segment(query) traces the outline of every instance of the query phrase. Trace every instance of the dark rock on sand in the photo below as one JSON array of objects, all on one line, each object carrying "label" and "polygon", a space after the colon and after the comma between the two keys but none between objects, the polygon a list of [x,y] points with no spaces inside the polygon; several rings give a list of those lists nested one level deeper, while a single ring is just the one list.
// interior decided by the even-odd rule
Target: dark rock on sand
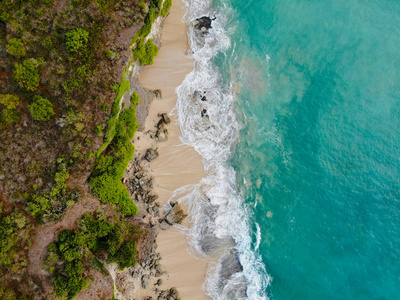
[{"label": "dark rock on sand", "polygon": [[168,130],[163,128],[161,128],[157,130],[156,135],[157,140],[160,142],[168,140],[169,136]]},{"label": "dark rock on sand", "polygon": [[165,218],[165,220],[169,225],[180,224],[186,216],[181,208],[177,202],[173,202],[175,203],[171,203],[172,207],[172,208],[167,214]]},{"label": "dark rock on sand", "polygon": [[148,284],[148,279],[149,279],[148,275],[143,275],[141,280],[141,284],[143,289],[146,289]]},{"label": "dark rock on sand", "polygon": [[146,151],[144,158],[148,161],[150,162],[151,161],[157,158],[159,155],[157,151],[157,150],[150,148]]},{"label": "dark rock on sand", "polygon": [[160,222],[159,226],[162,230],[166,230],[170,228],[170,224],[169,224],[164,220]]},{"label": "dark rock on sand", "polygon": [[171,121],[167,114],[165,113],[161,113],[163,114],[159,114],[159,115],[162,119],[165,124],[167,125],[171,123]]},{"label": "dark rock on sand", "polygon": [[163,282],[162,279],[158,279],[156,283],[153,285],[158,286],[162,285]]}]

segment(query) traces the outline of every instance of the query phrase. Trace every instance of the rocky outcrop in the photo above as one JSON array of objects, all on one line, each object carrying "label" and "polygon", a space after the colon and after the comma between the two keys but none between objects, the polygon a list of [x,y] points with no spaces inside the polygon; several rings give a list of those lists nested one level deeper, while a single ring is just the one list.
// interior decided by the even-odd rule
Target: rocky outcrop
[{"label": "rocky outcrop", "polygon": [[146,151],[144,158],[145,159],[149,162],[155,159],[159,156],[159,154],[156,149],[150,148]]},{"label": "rocky outcrop", "polygon": [[164,218],[159,220],[159,226],[162,230],[166,230],[167,229],[171,226],[175,224],[181,224],[184,218],[187,216],[181,208],[179,204],[176,202],[171,202],[171,208],[167,213]]},{"label": "rocky outcrop", "polygon": [[203,17],[196,19],[195,29],[205,32],[203,31],[207,31],[212,28],[211,24],[213,19],[207,16],[203,16]]}]

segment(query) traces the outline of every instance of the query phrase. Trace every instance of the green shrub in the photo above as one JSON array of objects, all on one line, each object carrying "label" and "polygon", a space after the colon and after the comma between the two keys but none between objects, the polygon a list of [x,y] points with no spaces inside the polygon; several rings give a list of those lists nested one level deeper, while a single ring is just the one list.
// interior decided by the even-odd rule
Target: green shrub
[{"label": "green shrub", "polygon": [[4,12],[0,14],[0,20],[4,22],[5,23],[7,23],[10,19],[10,15],[6,12]]},{"label": "green shrub", "polygon": [[151,0],[152,4],[159,9],[160,9],[162,4],[162,0]]},{"label": "green shrub", "polygon": [[4,127],[9,127],[11,126],[18,121],[20,117],[18,113],[15,109],[9,109],[5,108],[0,110],[0,129]]},{"label": "green shrub", "polygon": [[32,117],[35,121],[48,121],[54,114],[53,108],[51,102],[48,100],[41,97],[42,96],[35,95],[33,99],[33,103],[32,104],[28,106]]},{"label": "green shrub", "polygon": [[14,109],[18,107],[19,103],[19,98],[17,95],[7,94],[0,94],[0,104],[4,105],[7,109]]},{"label": "green shrub", "polygon": [[64,265],[64,269],[65,273],[69,276],[72,276],[83,273],[84,267],[83,263],[79,260],[74,260]]},{"label": "green shrub", "polygon": [[133,92],[130,98],[131,104],[135,105],[136,107],[139,103],[140,99],[137,93],[138,92],[134,92],[134,94]]},{"label": "green shrub", "polygon": [[117,205],[123,215],[131,216],[137,214],[137,207],[134,202],[130,198],[126,187],[122,184],[121,179],[127,166],[132,159],[134,154],[134,148],[131,142],[138,127],[136,121],[135,106],[131,105],[128,109],[123,110],[119,115],[119,119],[115,119],[114,132],[114,136],[109,145],[108,156],[98,156],[92,171],[92,176],[89,182],[93,191],[99,198],[100,202],[106,202]]},{"label": "green shrub", "polygon": [[104,175],[92,177],[89,182],[91,186],[93,191],[99,198],[100,202],[106,202],[117,205],[119,208],[121,213],[127,216],[131,216],[136,215],[137,211],[137,207],[131,198],[130,200],[129,194],[126,188],[122,183],[120,179],[117,179],[105,173]]},{"label": "green shrub", "polygon": [[27,90],[34,91],[38,88],[40,82],[39,69],[38,70],[39,63],[36,59],[32,58],[30,60],[25,60],[22,64],[16,63],[14,67],[14,71],[13,78],[16,83],[22,88]]},{"label": "green shrub", "polygon": [[43,47],[44,47],[48,50],[52,50],[54,46],[53,47],[53,43],[51,37],[52,36],[48,36],[44,38],[41,43]]},{"label": "green shrub", "polygon": [[158,15],[157,10],[157,9],[152,2],[149,9],[149,11],[144,19],[144,23],[140,30],[137,33],[133,39],[131,43],[132,46],[135,42],[136,42],[141,39],[143,39],[151,32],[151,28],[154,21]]},{"label": "green shrub", "polygon": [[57,171],[54,176],[53,182],[53,186],[49,192],[38,195],[31,196],[33,197],[27,201],[27,210],[41,223],[45,221],[56,221],[62,218],[66,211],[67,207],[79,200],[80,194],[76,191],[67,191],[67,186],[66,181],[69,177],[69,173],[65,162],[60,162],[57,167]]},{"label": "green shrub", "polygon": [[111,51],[107,49],[106,51],[105,49],[105,54],[106,58],[107,58],[111,60],[115,60],[119,59],[119,57],[118,53]]},{"label": "green shrub", "polygon": [[89,282],[83,277],[82,276],[78,276],[68,277],[62,274],[57,274],[53,282],[53,286],[56,292],[57,297],[61,298],[72,299],[77,295],[83,290],[84,290],[89,286]]},{"label": "green shrub", "polygon": [[20,58],[25,56],[26,54],[26,50],[24,45],[21,40],[16,38],[11,38],[13,39],[10,39],[6,46],[6,52],[17,58]]},{"label": "green shrub", "polygon": [[[140,235],[140,229],[123,220],[116,218],[113,222],[107,221],[103,213],[98,212],[91,214],[86,213],[81,219],[77,221],[78,229],[74,231],[66,230],[60,232],[56,241],[49,245],[48,249],[48,253],[45,264],[49,271],[53,273],[53,286],[59,298],[73,299],[79,292],[87,287],[89,283],[88,278],[83,277],[85,266],[90,264],[101,270],[103,274],[108,275],[102,264],[94,255],[101,251],[102,254],[107,253],[107,262],[117,262],[121,271],[125,268],[136,264],[136,242]],[[60,262],[64,267],[57,272],[55,266],[60,266]]]},{"label": "green shrub", "polygon": [[88,40],[89,32],[81,28],[77,28],[73,30],[72,30],[67,33],[66,34],[66,47],[69,52],[76,52],[86,47]]},{"label": "green shrub", "polygon": [[97,125],[95,129],[94,130],[95,134],[99,136],[101,136],[102,132],[104,129],[101,125]]},{"label": "green shrub", "polygon": [[161,15],[164,17],[166,17],[169,12],[170,8],[172,5],[172,0],[165,0],[161,11]]},{"label": "green shrub", "polygon": [[109,255],[107,260],[107,264],[108,263],[116,262],[118,265],[119,270],[123,270],[128,267],[132,267],[136,265],[137,262],[136,259],[137,246],[135,242],[131,241],[127,241],[122,245],[114,255]]},{"label": "green shrub", "polygon": [[23,238],[19,231],[28,225],[28,221],[24,215],[20,212],[18,210],[14,210],[12,213],[6,216],[0,216],[0,267],[6,267],[10,265],[14,262],[18,248],[18,243],[20,243]]},{"label": "green shrub", "polygon": [[148,39],[146,43],[147,44],[143,44],[143,40],[139,40],[135,49],[133,49],[134,60],[137,61],[141,61],[139,62],[143,65],[152,65],[154,57],[158,54],[159,49],[158,48],[153,42],[151,39]]},{"label": "green shrub", "polygon": [[120,103],[124,94],[130,89],[130,82],[126,78],[127,73],[125,69],[122,78],[121,83],[116,85],[116,96],[111,108],[111,113],[109,118],[107,121],[107,125],[103,143],[96,155],[99,156],[112,140],[115,135],[115,128],[117,120],[117,117],[120,111]]}]

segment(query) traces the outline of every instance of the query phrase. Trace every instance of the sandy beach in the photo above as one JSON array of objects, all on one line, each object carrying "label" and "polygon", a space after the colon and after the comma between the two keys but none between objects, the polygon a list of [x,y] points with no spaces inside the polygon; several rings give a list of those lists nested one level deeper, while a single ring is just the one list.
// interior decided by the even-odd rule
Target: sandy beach
[{"label": "sandy beach", "polygon": [[[140,80],[143,87],[150,89],[160,89],[162,93],[162,99],[156,98],[149,107],[149,115],[146,120],[145,131],[137,133],[134,143],[137,155],[142,155],[150,147],[158,147],[159,157],[150,163],[150,173],[155,179],[155,191],[159,196],[160,205],[165,205],[171,197],[175,190],[186,185],[198,183],[205,175],[200,155],[191,147],[183,144],[179,138],[180,132],[175,115],[170,115],[172,122],[167,127],[169,134],[169,139],[158,144],[145,133],[149,130],[155,130],[154,126],[159,119],[158,113],[170,113],[175,106],[177,98],[175,90],[182,82],[186,75],[193,69],[193,59],[187,54],[188,44],[186,29],[186,25],[181,21],[185,12],[185,5],[179,0],[175,0],[171,8],[170,14],[167,18],[162,33],[162,45],[158,55],[154,60],[154,64],[145,68],[141,75]],[[162,277],[163,281],[162,289],[176,287],[182,299],[208,299],[202,290],[207,263],[192,256],[188,253],[188,245],[183,233],[172,227],[166,231],[160,230],[156,241],[158,245],[157,251],[161,254],[162,258],[161,262],[167,273]],[[183,226],[191,226],[184,222]]]}]

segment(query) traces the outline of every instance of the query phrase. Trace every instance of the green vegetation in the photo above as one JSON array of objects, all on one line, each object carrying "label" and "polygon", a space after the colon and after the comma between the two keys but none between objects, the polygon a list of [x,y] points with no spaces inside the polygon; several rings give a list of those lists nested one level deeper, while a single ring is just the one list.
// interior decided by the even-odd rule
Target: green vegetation
[{"label": "green vegetation", "polygon": [[151,39],[148,39],[146,43],[147,44],[143,44],[143,40],[139,40],[135,49],[133,49],[134,60],[137,61],[141,61],[139,62],[143,65],[152,65],[154,57],[158,54],[158,48],[153,42]]},{"label": "green vegetation", "polygon": [[[89,182],[94,193],[99,196],[100,201],[117,205],[122,213],[127,216],[135,215],[137,212],[137,208],[134,202],[130,198],[126,187],[122,184],[121,179],[127,166],[132,159],[134,154],[134,147],[131,142],[137,129],[135,104],[131,103],[130,107],[120,112],[117,120],[120,98],[116,98],[113,106],[112,113],[114,110],[115,124],[113,121],[113,132],[112,139],[108,143],[107,149],[105,155],[98,154],[95,164],[92,171],[92,176]],[[137,99],[135,103],[139,102],[136,92],[133,99]],[[105,144],[107,141],[107,133],[105,136]],[[118,106],[114,106],[117,102]]]},{"label": "green vegetation", "polygon": [[98,157],[101,153],[108,145],[113,139],[116,133],[115,128],[116,128],[117,118],[120,111],[120,103],[124,94],[129,91],[130,87],[130,83],[126,78],[126,69],[123,74],[122,79],[120,84],[117,88],[116,94],[117,94],[111,108],[111,113],[107,121],[107,126],[104,141],[98,152]]},{"label": "green vegetation", "polygon": [[164,17],[166,17],[169,12],[170,8],[172,5],[172,0],[164,0],[164,2],[163,7],[161,11],[161,15]]},{"label": "green vegetation", "polygon": [[132,105],[137,106],[139,103],[140,99],[137,93],[138,92],[133,92],[130,98],[130,101]]},{"label": "green vegetation", "polygon": [[54,277],[53,285],[57,296],[61,298],[72,299],[82,290],[88,287],[90,279],[83,275],[84,272],[92,262],[95,268],[99,269],[106,273],[104,269],[103,264],[95,255],[102,253],[107,255],[106,262],[109,263],[116,262],[120,270],[136,265],[136,242],[140,235],[140,229],[123,220],[116,218],[107,220],[105,216],[100,210],[93,214],[85,214],[78,222],[78,229],[74,231],[66,230],[60,232],[57,241],[51,244],[48,249],[48,254],[45,263],[46,268],[52,272]]},{"label": "green vegetation", "polygon": [[16,38],[11,38],[13,39],[10,39],[6,46],[6,52],[10,54],[17,58],[20,58],[25,56],[26,54],[26,50],[24,45],[21,40]]},{"label": "green vegetation", "polygon": [[131,241],[127,241],[118,249],[114,255],[110,255],[108,259],[107,260],[108,263],[116,262],[117,263],[120,270],[123,270],[128,267],[133,266],[136,264],[136,257],[137,247],[135,242]]},{"label": "green vegetation", "polygon": [[89,32],[81,28],[77,28],[75,29],[70,31],[65,35],[66,37],[66,47],[69,52],[76,52],[81,49],[85,48],[88,42]]},{"label": "green vegetation", "polygon": [[119,58],[119,57],[118,53],[111,51],[107,49],[105,52],[105,54],[106,58],[107,58],[111,60],[118,60]]},{"label": "green vegetation", "polygon": [[48,121],[54,114],[53,107],[50,101],[41,97],[42,96],[36,95],[35,95],[33,99],[33,101],[31,105],[29,105],[29,110],[33,119],[36,121],[41,121],[39,122]]},{"label": "green vegetation", "polygon": [[6,108],[7,109],[16,109],[18,106],[20,102],[20,100],[18,96],[17,95],[7,94],[0,94],[0,104],[4,105]]},{"label": "green vegetation", "polygon": [[27,239],[28,237],[24,236],[23,230],[29,223],[27,218],[18,210],[14,210],[11,214],[3,216],[0,214],[0,268],[9,267],[15,261],[16,255],[18,249],[18,245],[22,239]]},{"label": "green vegetation", "polygon": [[4,128],[5,127],[10,127],[20,119],[19,115],[15,109],[2,109],[0,112],[0,129]]},{"label": "green vegetation", "polygon": [[21,300],[26,300],[31,299],[21,289],[25,288],[23,283],[16,286],[4,280],[8,272],[12,270],[15,278],[24,274],[28,261],[27,251],[33,239],[33,230],[32,225],[28,218],[20,208],[7,209],[4,213],[2,210],[2,204],[0,204],[0,275],[2,279],[0,282],[0,299]]},{"label": "green vegetation", "polygon": [[160,14],[163,15],[164,8],[163,6],[163,11],[160,11],[162,2],[162,0],[152,0],[150,3],[149,9],[147,14],[144,20],[144,24],[134,37],[131,43],[131,45],[132,45],[140,40],[142,40],[151,32],[151,28],[154,21]]},{"label": "green vegetation", "polygon": [[70,206],[80,199],[80,194],[76,191],[68,191],[66,181],[70,176],[67,169],[67,165],[63,159],[59,159],[58,164],[57,171],[54,176],[52,188],[48,192],[44,192],[31,196],[27,203],[27,210],[41,223],[48,221],[56,221],[61,219],[64,215],[68,206]]},{"label": "green vegetation", "polygon": [[1,95],[0,93],[0,129],[4,127],[7,127],[12,125],[19,120],[19,115],[16,110],[20,103],[20,100],[18,96],[10,94],[5,94]]},{"label": "green vegetation", "polygon": [[14,69],[14,73],[13,78],[20,87],[30,91],[35,91],[39,87],[40,79],[38,65],[39,67],[39,63],[36,59],[33,58],[26,60],[21,64],[15,63]]},{"label": "green vegetation", "polygon": [[[0,141],[0,169],[1,183],[0,200],[5,209],[0,215],[0,254],[6,263],[0,263],[0,299],[62,298],[67,299],[72,298],[90,283],[90,266],[98,268],[106,275],[103,264],[107,262],[115,262],[122,268],[135,264],[137,230],[124,230],[127,226],[121,219],[136,213],[137,209],[121,179],[122,175],[135,150],[130,142],[137,127],[135,116],[135,106],[140,99],[131,96],[132,105],[121,104],[123,95],[130,89],[125,73],[120,85],[112,88],[121,79],[121,69],[125,61],[126,39],[120,37],[124,30],[147,20],[140,33],[143,43],[162,7],[162,0],[83,0],[67,0],[59,2],[52,0],[42,0],[12,1],[0,1]],[[36,247],[42,242],[44,224],[61,220],[70,206],[68,220],[77,215],[74,205],[82,195],[88,195],[87,178],[92,170],[89,180],[93,192],[99,195],[100,201],[112,204],[102,205],[108,216],[107,222],[111,224],[112,230],[104,236],[92,235],[80,225],[78,229],[65,236],[68,241],[61,246],[62,235],[50,248],[47,262],[52,276],[32,276],[31,269],[38,267],[29,263],[43,259]],[[54,284],[54,295],[49,289],[43,290],[49,280]],[[28,254],[36,233],[40,233],[33,244],[34,250]],[[27,225],[19,227],[24,219]],[[110,116],[106,125],[101,120],[106,120]],[[64,222],[61,226],[72,223]]]}]

